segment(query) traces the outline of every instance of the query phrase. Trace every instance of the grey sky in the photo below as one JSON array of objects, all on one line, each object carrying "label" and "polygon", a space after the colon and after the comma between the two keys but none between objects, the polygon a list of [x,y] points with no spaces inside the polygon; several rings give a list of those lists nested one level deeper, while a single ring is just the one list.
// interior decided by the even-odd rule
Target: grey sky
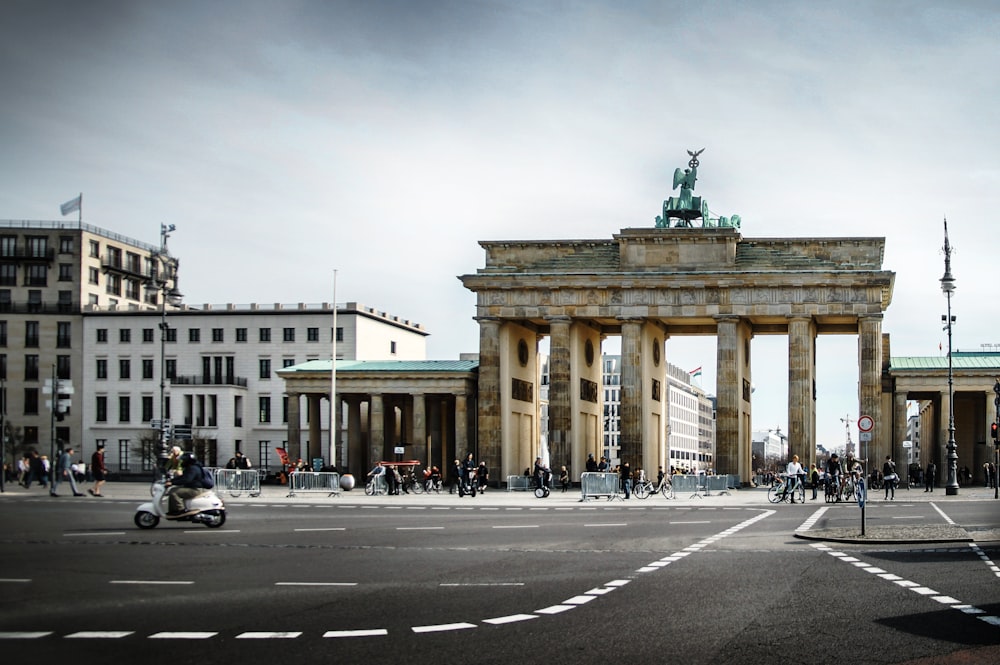
[{"label": "grey sky", "polygon": [[[743,236],[886,236],[885,268],[898,272],[894,298],[884,322],[895,355],[934,355],[941,341],[942,218],[947,214],[954,249],[956,348],[971,349],[1000,340],[992,330],[997,249],[993,213],[1000,208],[1000,143],[997,124],[999,11],[988,2],[662,2],[6,2],[0,5],[0,218],[58,219],[58,204],[84,192],[84,221],[156,243],[160,222],[178,225],[170,247],[181,259],[181,285],[188,303],[329,301],[338,268],[338,301],[357,300],[425,324],[432,359],[478,349],[473,297],[456,278],[483,265],[478,240],[607,238],[622,228],[650,226],[670,188],[673,169],[687,162],[686,149],[704,148],[697,190],[717,213],[743,216]],[[818,423],[820,443],[843,443],[842,416],[857,418],[855,337],[819,339]],[[784,338],[754,340],[754,428],[786,427],[787,354]],[[705,388],[714,391],[714,340],[678,340],[667,350],[670,360],[688,369],[703,365]]]}]

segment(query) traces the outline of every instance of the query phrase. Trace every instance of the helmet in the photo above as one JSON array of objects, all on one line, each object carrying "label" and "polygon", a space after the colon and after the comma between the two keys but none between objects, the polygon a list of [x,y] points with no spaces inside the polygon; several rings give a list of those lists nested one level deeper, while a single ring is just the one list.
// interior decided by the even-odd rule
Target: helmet
[{"label": "helmet", "polygon": [[193,452],[185,452],[181,454],[179,459],[183,465],[197,464],[197,459]]}]

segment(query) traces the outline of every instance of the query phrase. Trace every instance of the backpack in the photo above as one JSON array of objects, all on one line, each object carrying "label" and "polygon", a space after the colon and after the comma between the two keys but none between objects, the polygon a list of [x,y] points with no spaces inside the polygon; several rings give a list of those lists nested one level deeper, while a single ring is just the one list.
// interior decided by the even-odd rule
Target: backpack
[{"label": "backpack", "polygon": [[212,472],[199,465],[199,469],[201,470],[201,477],[202,485],[204,489],[213,489],[215,485],[214,476]]}]

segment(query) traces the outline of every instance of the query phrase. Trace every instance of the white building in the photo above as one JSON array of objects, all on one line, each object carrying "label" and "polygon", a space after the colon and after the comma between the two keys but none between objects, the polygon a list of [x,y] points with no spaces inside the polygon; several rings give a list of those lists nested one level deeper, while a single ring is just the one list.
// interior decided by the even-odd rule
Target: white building
[{"label": "white building", "polygon": [[[193,449],[207,465],[222,465],[239,449],[260,466],[277,465],[276,449],[287,444],[289,406],[283,382],[274,371],[312,360],[330,359],[333,346],[333,311],[330,304],[317,305],[237,305],[185,307],[163,313],[156,310],[127,310],[93,307],[83,316],[83,344],[86,354],[76,403],[82,407],[84,460],[100,442],[105,444],[108,467],[142,471],[150,469],[159,441],[158,419],[168,419],[176,436],[186,436],[189,428]],[[336,347],[338,360],[425,360],[427,331],[419,324],[352,302],[337,307]],[[323,401],[319,413],[296,409],[304,422],[317,416],[329,424],[329,401]],[[161,316],[166,323],[165,340],[160,335]],[[161,394],[161,376],[166,377]]]}]

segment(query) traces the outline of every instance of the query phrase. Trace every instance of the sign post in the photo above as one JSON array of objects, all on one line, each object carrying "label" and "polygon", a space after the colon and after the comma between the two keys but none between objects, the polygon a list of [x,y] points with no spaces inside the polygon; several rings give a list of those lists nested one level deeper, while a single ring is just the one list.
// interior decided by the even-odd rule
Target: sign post
[{"label": "sign post", "polygon": [[[861,512],[861,536],[866,535],[866,484],[864,474],[855,480],[855,493]],[[863,415],[858,419],[859,437],[859,441],[871,441],[871,433],[875,424],[874,420],[871,416]]]}]

